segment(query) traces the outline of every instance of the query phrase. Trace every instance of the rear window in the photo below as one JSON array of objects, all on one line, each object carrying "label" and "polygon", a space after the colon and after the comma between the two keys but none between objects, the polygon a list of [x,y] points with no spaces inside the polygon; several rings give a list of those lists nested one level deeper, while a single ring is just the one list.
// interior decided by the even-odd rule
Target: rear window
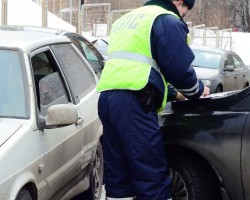
[{"label": "rear window", "polygon": [[90,91],[94,89],[96,85],[94,74],[86,65],[84,62],[77,53],[76,53],[71,45],[63,44],[57,44],[59,45],[55,45],[51,46],[52,49],[56,56],[69,84],[74,97],[74,99],[80,99],[90,92]]}]

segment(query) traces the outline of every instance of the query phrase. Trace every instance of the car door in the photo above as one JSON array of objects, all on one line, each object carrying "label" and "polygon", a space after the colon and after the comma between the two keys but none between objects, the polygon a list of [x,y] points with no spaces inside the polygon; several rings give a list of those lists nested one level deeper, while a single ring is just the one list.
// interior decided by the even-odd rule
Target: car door
[{"label": "car door", "polygon": [[[228,91],[235,90],[235,84],[236,80],[235,82],[236,73],[234,69],[234,64],[233,59],[231,54],[227,54],[225,57],[223,64],[223,81],[224,83],[223,88],[224,86],[223,91]],[[232,70],[225,70],[228,66],[232,67]]]},{"label": "car door", "polygon": [[96,91],[96,85],[98,80],[94,72],[89,64],[83,56],[77,53],[77,49],[69,46],[60,44],[51,46],[53,51],[57,57],[64,74],[67,80],[78,110],[79,114],[84,121],[83,125],[84,127],[84,136],[82,145],[83,159],[83,167],[90,163],[94,156],[94,150],[100,138],[102,131],[102,126],[98,116],[97,106],[99,95]]},{"label": "car door", "polygon": [[246,87],[248,71],[246,67],[238,55],[234,54],[232,54],[233,62],[234,62],[235,74],[235,88],[236,90],[240,90]]},{"label": "car door", "polygon": [[[40,135],[44,152],[44,163],[40,166],[40,170],[44,171],[46,186],[47,189],[40,193],[41,199],[59,199],[57,195],[62,188],[79,174],[82,170],[82,147],[84,131],[80,118],[79,123],[57,127],[58,126],[52,126],[40,131]],[[32,52],[31,61],[36,88],[37,100],[37,107],[39,118],[44,117],[45,119],[49,106],[57,104],[73,104],[74,102],[68,84],[60,67],[50,48],[48,46]]]}]

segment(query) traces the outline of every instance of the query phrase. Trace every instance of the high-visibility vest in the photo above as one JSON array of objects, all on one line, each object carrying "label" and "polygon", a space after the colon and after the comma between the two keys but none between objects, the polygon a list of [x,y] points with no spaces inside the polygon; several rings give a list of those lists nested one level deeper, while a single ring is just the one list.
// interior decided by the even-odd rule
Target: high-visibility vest
[{"label": "high-visibility vest", "polygon": [[105,64],[97,89],[100,92],[108,90],[122,89],[133,90],[140,90],[146,86],[148,82],[150,73],[152,67],[157,70],[160,74],[165,87],[164,90],[165,90],[162,105],[158,112],[162,110],[166,106],[167,90],[167,84],[155,61],[152,57],[150,36],[153,23],[157,16],[164,14],[170,14],[179,18],[176,14],[161,7],[152,5],[153,6],[144,6],[134,10],[118,19],[113,25],[109,39],[108,58]]}]

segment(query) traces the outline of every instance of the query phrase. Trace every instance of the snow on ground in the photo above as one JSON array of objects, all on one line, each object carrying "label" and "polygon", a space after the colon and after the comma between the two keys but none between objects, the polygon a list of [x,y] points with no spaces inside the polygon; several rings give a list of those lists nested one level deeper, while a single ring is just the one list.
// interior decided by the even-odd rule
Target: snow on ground
[{"label": "snow on ground", "polygon": [[106,195],[105,190],[103,185],[102,189],[102,193],[101,198],[100,200],[105,200],[105,193]]},{"label": "snow on ground", "polygon": [[[7,20],[7,24],[10,25],[18,25],[37,26],[42,26],[42,10],[41,6],[30,0],[8,0]],[[50,28],[54,28],[66,30],[74,32],[76,32],[76,28],[65,21],[61,19],[55,15],[49,12],[48,13],[48,18],[47,16],[48,22],[48,27]],[[0,22],[1,20],[1,8],[0,10]],[[2,5],[2,0],[0,0],[0,5]]]},{"label": "snow on ground", "polygon": [[233,40],[232,49],[234,51],[240,56],[246,65],[250,65],[250,33],[238,32],[233,32],[232,35]]}]

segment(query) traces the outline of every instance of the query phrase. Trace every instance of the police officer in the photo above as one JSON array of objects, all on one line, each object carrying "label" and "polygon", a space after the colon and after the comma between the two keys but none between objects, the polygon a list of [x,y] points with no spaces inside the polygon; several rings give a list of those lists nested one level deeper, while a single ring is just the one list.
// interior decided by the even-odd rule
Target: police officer
[{"label": "police officer", "polygon": [[168,166],[165,155],[163,143],[158,123],[157,113],[163,109],[166,103],[168,84],[169,83],[187,98],[190,99],[198,98],[209,94],[209,90],[196,76],[194,69],[190,66],[195,56],[187,43],[188,28],[182,17],[193,7],[195,0],[151,0],[142,7],[134,10],[118,19],[114,24],[110,33],[108,56],[97,90],[101,92],[98,105],[99,115],[103,125],[104,178],[107,200],[131,200],[135,198],[138,200],[162,200],[171,199],[171,180],[168,176]]}]

